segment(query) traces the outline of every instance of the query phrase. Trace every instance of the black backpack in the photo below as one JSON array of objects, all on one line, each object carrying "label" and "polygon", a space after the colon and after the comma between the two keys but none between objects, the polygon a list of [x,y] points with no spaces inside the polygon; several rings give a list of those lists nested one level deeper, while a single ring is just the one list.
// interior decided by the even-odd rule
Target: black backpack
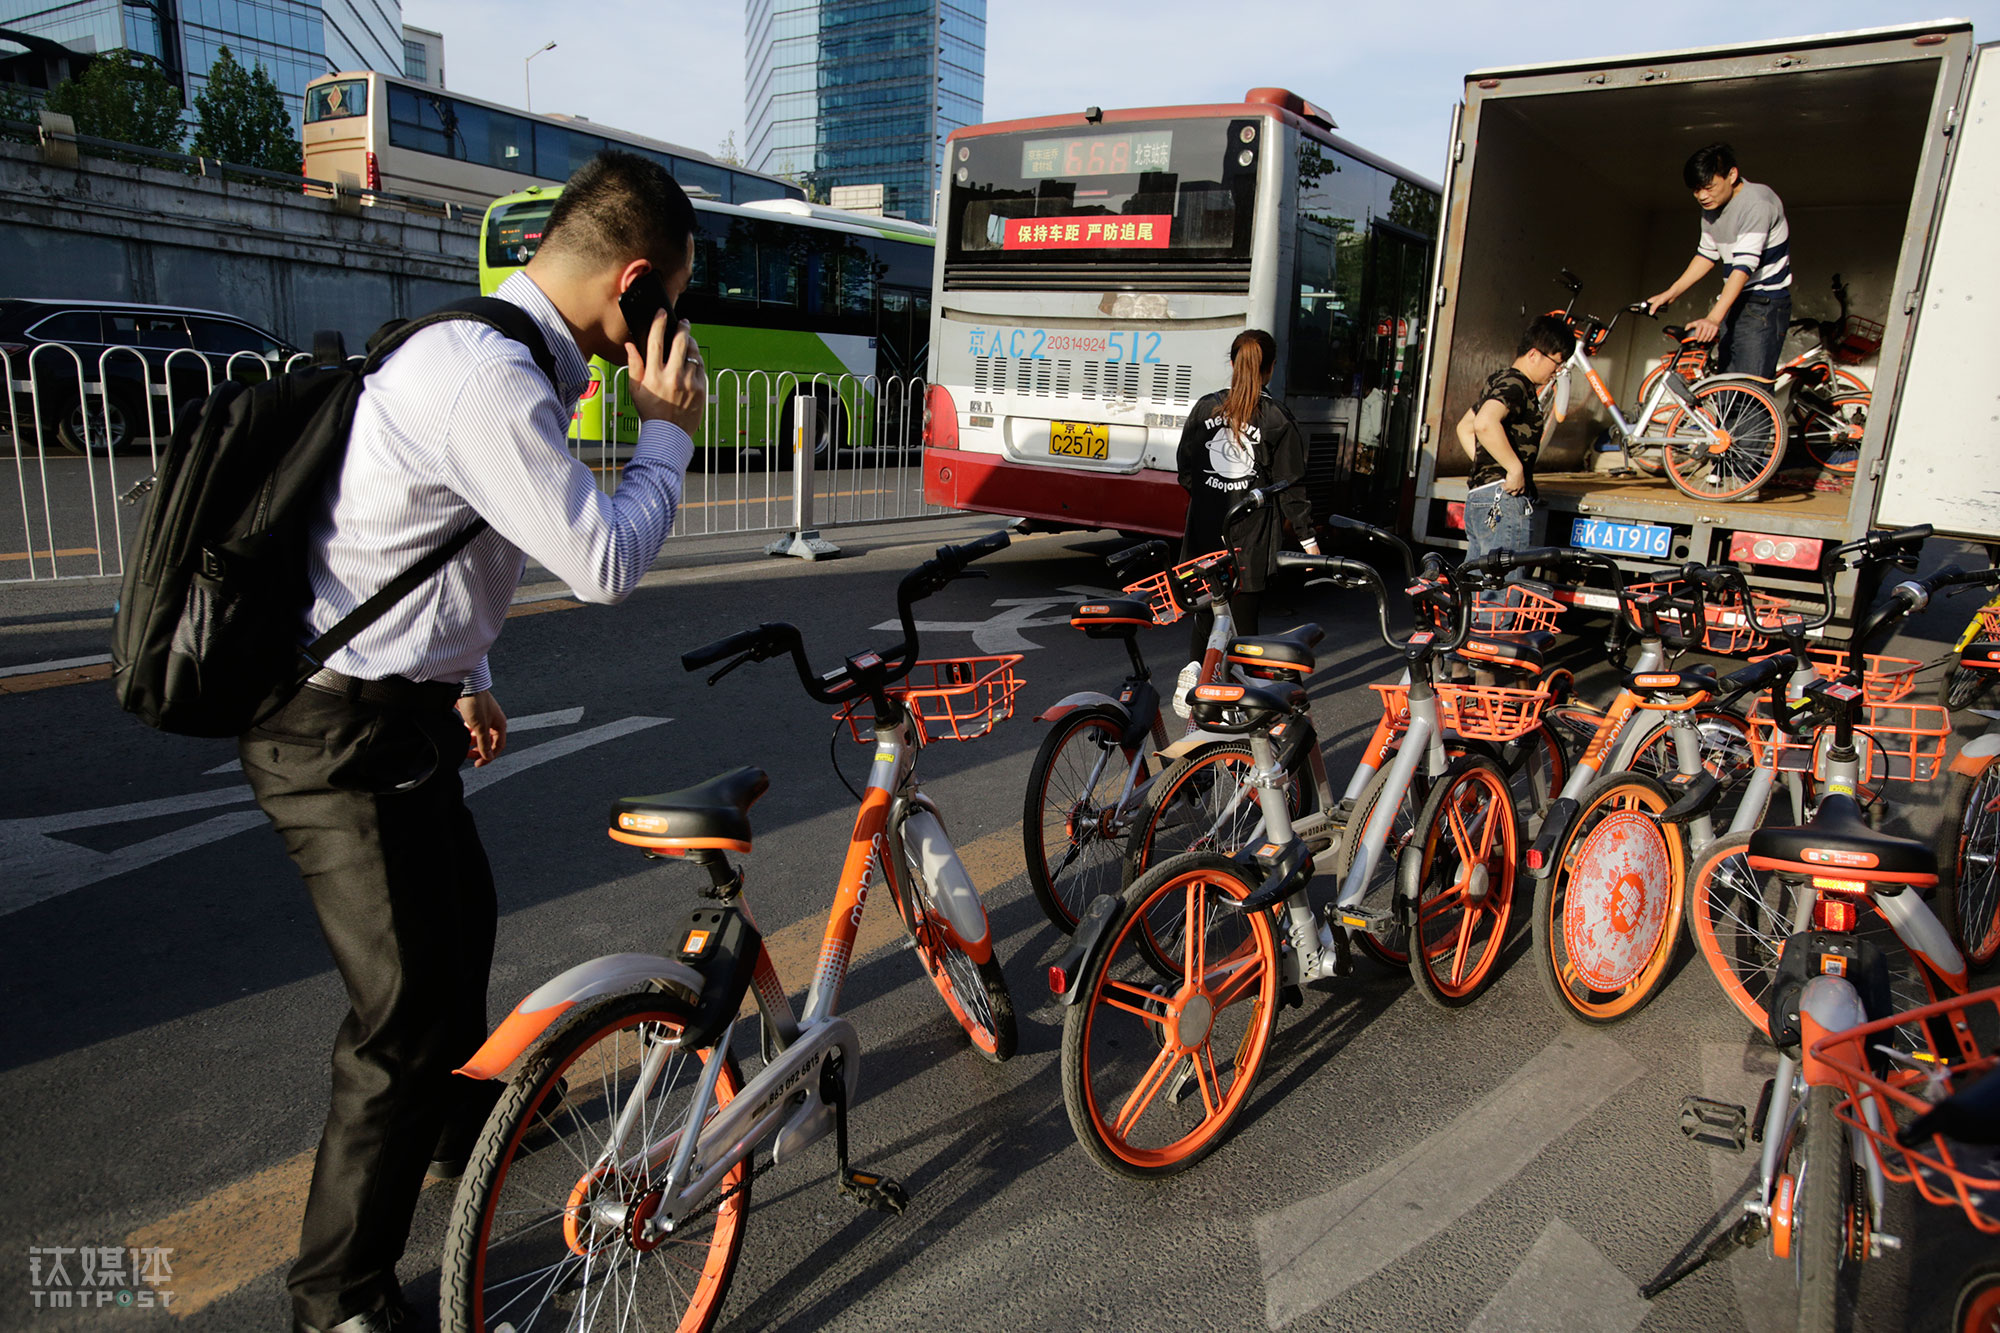
[{"label": "black backpack", "polygon": [[327,657],[379,618],[488,526],[477,518],[304,648],[299,639],[313,600],[308,574],[308,534],[341,463],[366,377],[417,330],[448,319],[482,322],[526,346],[553,385],[554,360],[538,327],[526,312],[507,301],[484,297],[462,300],[415,320],[383,326],[359,370],[321,352],[318,364],[250,385],[227,381],[178,422],[151,485],[152,501],[129,548],[113,628],[113,680],[119,704],[149,725],[178,735],[237,736],[284,704]]}]

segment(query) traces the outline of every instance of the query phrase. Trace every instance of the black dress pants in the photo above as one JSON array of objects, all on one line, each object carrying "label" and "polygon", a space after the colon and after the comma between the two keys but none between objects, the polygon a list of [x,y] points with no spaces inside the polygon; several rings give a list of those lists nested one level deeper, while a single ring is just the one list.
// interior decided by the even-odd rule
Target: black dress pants
[{"label": "black dress pants", "polygon": [[351,1005],[333,1046],[331,1101],[317,1155],[297,1258],[288,1279],[296,1317],[321,1329],[388,1303],[399,1293],[396,1275],[416,1203],[453,1094],[451,1071],[474,1053],[485,1037],[487,988],[496,928],[496,901],[488,863],[464,799],[458,769],[468,750],[468,735],[454,707],[456,686],[403,684],[402,696],[392,704],[308,688],[238,743],[244,773],[302,875]]}]

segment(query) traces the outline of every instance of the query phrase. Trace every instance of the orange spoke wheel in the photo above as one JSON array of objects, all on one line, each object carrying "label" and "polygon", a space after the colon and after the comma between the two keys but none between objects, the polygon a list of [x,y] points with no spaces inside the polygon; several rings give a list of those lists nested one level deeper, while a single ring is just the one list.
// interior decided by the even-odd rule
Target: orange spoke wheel
[{"label": "orange spoke wheel", "polygon": [[[720,1059],[712,1111],[728,1104],[742,1088],[742,1077],[725,1051],[684,1049],[679,1045],[691,1017],[689,1005],[662,993],[638,993],[599,999],[572,1012],[531,1051],[492,1111],[454,1199],[440,1272],[443,1327],[458,1329],[514,1328],[519,1333],[635,1327],[705,1333],[719,1317],[741,1248],[750,1201],[749,1164],[738,1161],[704,1202],[672,1228],[657,1224],[671,1152],[687,1128],[695,1087],[707,1062]],[[616,1141],[616,1128],[630,1112],[625,1138]]]},{"label": "orange spoke wheel", "polygon": [[1584,1022],[1601,1025],[1621,1021],[1645,1006],[1663,985],[1680,934],[1686,851],[1680,828],[1657,821],[1672,799],[1659,780],[1632,773],[1611,773],[1584,791],[1577,816],[1559,843],[1551,872],[1536,885],[1531,926],[1538,974],[1556,1007]]},{"label": "orange spoke wheel", "polygon": [[1421,992],[1441,1007],[1456,1008],[1472,1002],[1493,980],[1508,932],[1519,852],[1519,827],[1507,776],[1495,762],[1481,755],[1456,759],[1429,798],[1416,823],[1415,842],[1421,853],[1406,859],[1406,907],[1409,923],[1409,969]]},{"label": "orange spoke wheel", "polygon": [[[1195,852],[1158,863],[1125,892],[1122,913],[1084,969],[1081,994],[1065,1015],[1060,1070],[1066,1107],[1078,1140],[1098,1165],[1110,1173],[1139,1178],[1166,1176],[1189,1168],[1217,1147],[1249,1097],[1273,1030],[1281,978],[1271,913],[1242,911],[1231,905],[1259,887],[1222,855]],[[1178,920],[1174,973],[1162,976],[1148,922],[1169,914]]]},{"label": "orange spoke wheel", "polygon": [[1664,451],[1670,479],[1679,490],[1698,499],[1729,501],[1747,498],[1767,482],[1780,466],[1785,442],[1784,426],[1777,405],[1765,390],[1748,382],[1711,382],[1695,388],[1693,406],[1680,408],[1670,422]]}]

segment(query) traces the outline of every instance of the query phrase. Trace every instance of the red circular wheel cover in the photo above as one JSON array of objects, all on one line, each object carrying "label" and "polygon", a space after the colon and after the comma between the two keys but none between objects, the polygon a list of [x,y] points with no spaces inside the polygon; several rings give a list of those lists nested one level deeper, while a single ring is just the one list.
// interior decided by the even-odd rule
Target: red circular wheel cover
[{"label": "red circular wheel cover", "polygon": [[1583,982],[1597,992],[1618,992],[1635,980],[1651,962],[1666,926],[1672,891],[1672,862],[1664,834],[1651,815],[1625,809],[1606,816],[1586,836],[1569,877],[1564,910],[1564,938],[1570,961]]}]

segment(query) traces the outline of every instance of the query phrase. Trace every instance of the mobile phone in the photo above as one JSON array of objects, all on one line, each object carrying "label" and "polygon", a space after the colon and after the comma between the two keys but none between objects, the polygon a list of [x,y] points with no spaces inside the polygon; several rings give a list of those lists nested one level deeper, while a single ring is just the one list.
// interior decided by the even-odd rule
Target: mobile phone
[{"label": "mobile phone", "polygon": [[674,306],[655,272],[647,271],[636,278],[619,297],[621,311],[628,325],[629,340],[644,351],[655,316],[663,309],[667,316],[666,351],[670,352],[678,328]]}]

